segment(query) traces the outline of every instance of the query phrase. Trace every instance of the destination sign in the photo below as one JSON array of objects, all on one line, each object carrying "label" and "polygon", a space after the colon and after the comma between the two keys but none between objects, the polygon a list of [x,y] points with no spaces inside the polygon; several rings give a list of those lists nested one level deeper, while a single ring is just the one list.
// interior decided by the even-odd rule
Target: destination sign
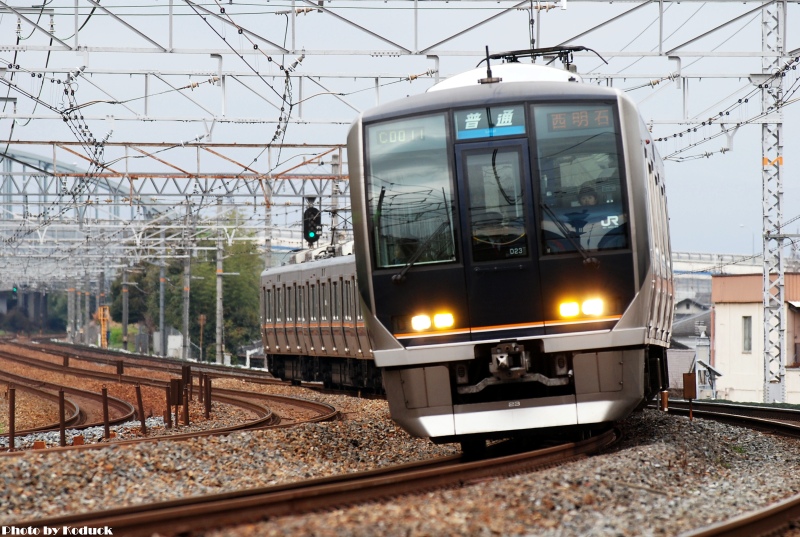
[{"label": "destination sign", "polygon": [[574,109],[567,111],[551,113],[547,114],[547,119],[548,131],[552,132],[578,130],[585,129],[606,128],[612,126],[611,108],[603,108],[581,109]]}]

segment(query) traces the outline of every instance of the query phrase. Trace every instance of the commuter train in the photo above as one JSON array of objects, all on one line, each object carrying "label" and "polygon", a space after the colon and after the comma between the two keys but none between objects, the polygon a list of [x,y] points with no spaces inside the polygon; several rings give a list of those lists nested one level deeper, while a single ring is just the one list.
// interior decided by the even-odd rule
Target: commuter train
[{"label": "commuter train", "polygon": [[585,84],[573,71],[511,61],[450,77],[424,93],[367,110],[356,119],[347,138],[355,254],[267,270],[262,275],[264,341],[272,370],[277,376],[373,389],[384,386],[392,418],[411,434],[477,449],[489,438],[569,430],[585,431],[623,418],[668,386],[666,351],[670,341],[674,300],[663,165],[633,101],[618,89]]}]

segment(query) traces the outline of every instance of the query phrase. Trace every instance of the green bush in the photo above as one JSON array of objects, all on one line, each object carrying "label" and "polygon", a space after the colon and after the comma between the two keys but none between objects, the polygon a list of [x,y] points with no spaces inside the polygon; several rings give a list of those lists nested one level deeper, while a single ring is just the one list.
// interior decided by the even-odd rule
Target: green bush
[{"label": "green bush", "polygon": [[[122,331],[122,325],[112,325],[110,330],[109,345],[110,348],[123,348]],[[128,330],[128,348],[132,350],[134,339],[138,333],[138,325],[135,324],[131,325],[129,323]]]}]

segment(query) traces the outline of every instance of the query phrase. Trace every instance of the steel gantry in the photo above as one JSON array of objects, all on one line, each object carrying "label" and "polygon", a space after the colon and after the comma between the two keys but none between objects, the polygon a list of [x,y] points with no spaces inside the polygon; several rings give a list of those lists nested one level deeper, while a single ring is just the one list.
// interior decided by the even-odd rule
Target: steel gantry
[{"label": "steel gantry", "polygon": [[[168,172],[117,170],[110,166],[90,176],[55,158],[49,161],[28,153],[7,151],[0,181],[0,237],[5,255],[0,256],[4,286],[15,282],[32,286],[47,285],[51,289],[88,271],[117,270],[143,260],[180,257],[186,241],[194,244],[199,238],[220,235],[228,242],[255,239],[265,245],[275,232],[280,237],[291,236],[291,229],[284,226],[276,230],[272,223],[272,211],[287,213],[297,202],[298,196],[313,195],[322,200],[325,207],[347,206],[348,189],[338,187],[334,197],[332,184],[342,178],[320,170],[323,158],[341,158],[342,147],[282,144],[274,148],[256,144],[204,144],[196,142],[180,149],[196,157],[198,168],[215,170],[189,172],[154,154],[165,144],[131,143],[109,144],[106,150],[137,151],[150,157]],[[277,150],[301,149],[312,156],[292,168],[314,167],[314,172],[306,173],[292,169],[263,175],[221,153],[251,149],[264,151],[268,161]],[[60,149],[72,154],[76,142],[49,142],[54,156]],[[193,215],[192,231],[187,235],[186,214]],[[209,155],[218,162],[204,164],[199,157]],[[47,145],[38,143],[10,145]]]}]

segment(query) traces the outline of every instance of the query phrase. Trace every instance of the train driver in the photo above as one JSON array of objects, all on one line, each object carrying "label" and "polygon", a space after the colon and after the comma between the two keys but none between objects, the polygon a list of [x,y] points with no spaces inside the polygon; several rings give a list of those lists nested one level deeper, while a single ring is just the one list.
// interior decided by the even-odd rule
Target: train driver
[{"label": "train driver", "polygon": [[579,202],[581,206],[593,206],[597,204],[597,197],[596,192],[594,188],[590,186],[583,186],[579,192]]}]

